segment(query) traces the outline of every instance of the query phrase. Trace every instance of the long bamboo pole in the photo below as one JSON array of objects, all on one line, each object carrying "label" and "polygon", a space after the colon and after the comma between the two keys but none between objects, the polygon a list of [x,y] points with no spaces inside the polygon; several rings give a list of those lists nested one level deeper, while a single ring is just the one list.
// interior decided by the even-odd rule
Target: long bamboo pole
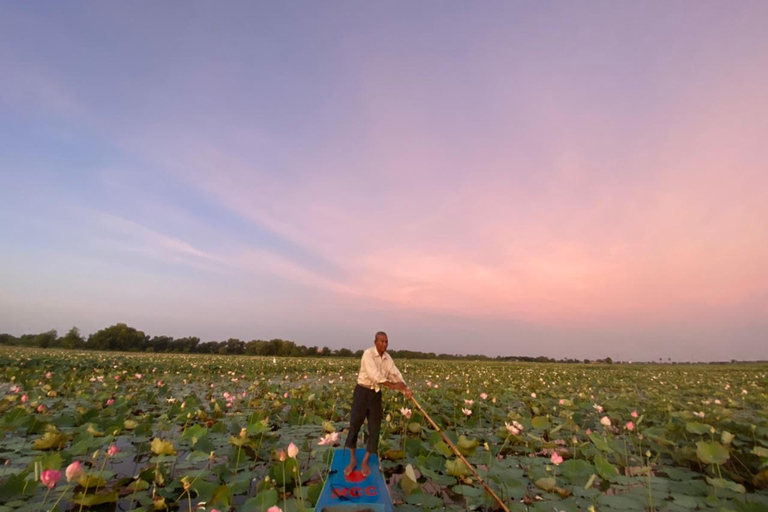
[{"label": "long bamboo pole", "polygon": [[412,394],[410,397],[416,407],[425,417],[436,431],[440,434],[442,438],[449,446],[452,450],[463,462],[470,470],[473,474],[481,483],[484,488],[495,500],[498,504],[505,512],[509,512],[509,508],[504,503],[488,485],[469,462],[465,458],[454,444],[445,434],[441,429],[431,418],[422,407]]}]

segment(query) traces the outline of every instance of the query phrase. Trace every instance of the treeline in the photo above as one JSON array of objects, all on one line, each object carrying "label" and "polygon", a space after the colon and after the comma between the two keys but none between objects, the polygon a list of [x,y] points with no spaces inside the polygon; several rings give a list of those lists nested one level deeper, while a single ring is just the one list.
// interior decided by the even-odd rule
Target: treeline
[{"label": "treeline", "polygon": [[[87,350],[163,353],[182,353],[300,357],[362,357],[363,350],[353,351],[347,348],[343,348],[332,350],[328,347],[306,346],[282,339],[244,341],[233,338],[223,341],[209,341],[203,342],[197,337],[174,338],[169,336],[150,336],[123,323],[119,323],[96,332],[85,338],[76,326],[69,330],[65,336],[59,336],[56,330],[35,334],[27,334],[17,337],[10,334],[0,334],[0,345]],[[604,360],[555,359],[546,357],[508,356],[498,356],[494,358],[483,355],[440,354],[409,350],[388,350],[393,357],[403,359],[506,361],[577,363],[613,363],[609,357]]]}]

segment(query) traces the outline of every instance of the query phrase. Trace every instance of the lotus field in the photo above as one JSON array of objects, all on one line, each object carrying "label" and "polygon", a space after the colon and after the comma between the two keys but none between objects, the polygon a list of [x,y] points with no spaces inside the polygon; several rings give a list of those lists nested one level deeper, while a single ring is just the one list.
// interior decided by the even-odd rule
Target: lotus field
[{"label": "lotus field", "polygon": [[[326,478],[332,451],[344,442],[358,359],[264,358],[241,356],[168,355],[54,351],[0,347],[0,512],[55,510],[218,510],[311,511]],[[747,511],[768,510],[768,368],[764,365],[579,365],[478,362],[412,361],[396,361],[422,406],[511,510],[571,511],[582,510],[692,510]],[[382,466],[396,510],[495,510],[495,502],[404,395],[384,390],[385,413],[380,448]]]}]

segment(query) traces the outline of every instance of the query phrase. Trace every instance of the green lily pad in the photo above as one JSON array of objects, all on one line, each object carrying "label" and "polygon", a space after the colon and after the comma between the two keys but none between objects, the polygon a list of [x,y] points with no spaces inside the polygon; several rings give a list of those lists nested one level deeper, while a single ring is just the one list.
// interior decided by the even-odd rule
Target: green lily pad
[{"label": "green lily pad", "polygon": [[697,457],[703,462],[709,464],[723,464],[728,461],[729,457],[728,449],[718,442],[710,442],[700,441],[696,443],[697,449]]}]

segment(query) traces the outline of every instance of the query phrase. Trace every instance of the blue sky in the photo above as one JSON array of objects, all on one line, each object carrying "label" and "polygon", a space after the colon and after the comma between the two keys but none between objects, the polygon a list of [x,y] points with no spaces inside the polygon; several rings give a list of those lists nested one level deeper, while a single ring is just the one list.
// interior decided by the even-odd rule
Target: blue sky
[{"label": "blue sky", "polygon": [[765,359],[768,309],[768,254],[765,141],[768,137],[768,39],[762,26],[768,10],[765,2],[675,4],[595,2],[540,4],[516,2],[327,3],[112,3],[41,2],[6,6],[0,25],[0,237],[0,331],[17,334],[78,326],[86,333],[123,321],[152,334],[195,335],[207,339],[283,337],[306,345],[364,348],[378,329],[389,331],[392,348],[445,352],[627,359]]}]

